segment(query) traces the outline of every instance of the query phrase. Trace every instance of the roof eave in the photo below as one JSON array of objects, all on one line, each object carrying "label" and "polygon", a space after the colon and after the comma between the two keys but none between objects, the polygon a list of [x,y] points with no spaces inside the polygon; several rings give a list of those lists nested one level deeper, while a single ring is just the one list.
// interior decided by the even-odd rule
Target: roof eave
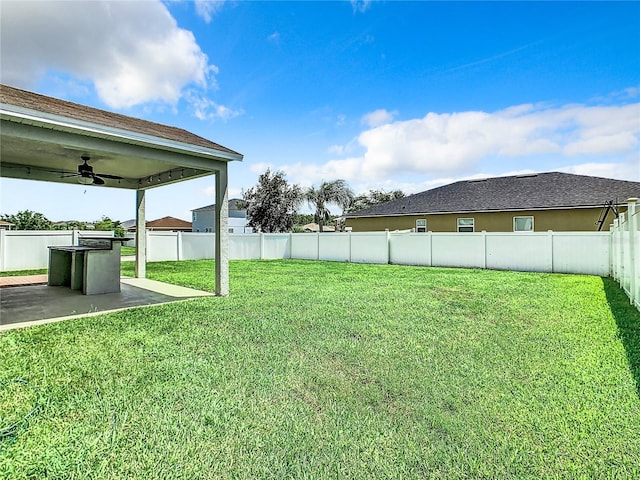
[{"label": "roof eave", "polygon": [[[353,215],[349,214],[344,217],[348,219],[363,218],[394,217],[405,216],[430,215],[462,214],[479,213],[517,212],[526,211],[555,210],[580,209],[599,208],[603,208],[603,205],[599,204],[597,205],[563,206],[543,207],[530,207],[503,209],[466,210],[446,211],[424,212],[426,211],[393,213],[387,213],[360,215]],[[615,205],[618,206],[622,206],[626,204],[626,202],[620,202]]]},{"label": "roof eave", "polygon": [[107,139],[116,139],[120,142],[143,146],[151,146],[173,152],[187,153],[191,155],[225,161],[243,161],[243,155],[236,152],[229,152],[217,149],[184,143],[164,138],[116,128],[85,121],[24,108],[0,102],[0,118],[9,121],[48,128],[55,130],[72,133],[80,133],[86,136]]}]

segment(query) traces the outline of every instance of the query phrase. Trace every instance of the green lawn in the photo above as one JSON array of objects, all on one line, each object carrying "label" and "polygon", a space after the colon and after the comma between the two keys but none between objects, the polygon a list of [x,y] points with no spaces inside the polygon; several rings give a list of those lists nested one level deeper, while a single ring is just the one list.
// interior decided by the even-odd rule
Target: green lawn
[{"label": "green lawn", "polygon": [[[640,478],[640,315],[613,281],[599,277],[300,261],[231,261],[231,297],[194,300],[6,332],[0,335],[0,429],[17,421],[18,426],[0,438],[0,478],[185,479],[239,478],[395,478]],[[212,261],[149,263],[148,277],[192,287],[214,290],[214,274]],[[25,423],[19,420],[37,403],[37,408]]]},{"label": "green lawn", "polygon": [[136,249],[135,247],[123,246],[121,248],[121,256],[132,256],[136,254]]}]

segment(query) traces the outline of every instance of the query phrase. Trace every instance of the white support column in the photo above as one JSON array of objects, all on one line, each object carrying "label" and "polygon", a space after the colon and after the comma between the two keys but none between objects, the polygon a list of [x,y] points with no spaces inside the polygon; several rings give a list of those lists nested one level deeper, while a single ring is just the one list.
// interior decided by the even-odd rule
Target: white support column
[{"label": "white support column", "polygon": [[228,256],[229,252],[228,215],[228,185],[227,167],[226,162],[216,174],[216,197],[215,220],[215,279],[216,283],[215,292],[217,296],[225,296],[229,295],[229,260]]},{"label": "white support column", "polygon": [[145,209],[145,190],[136,190],[136,237],[135,242],[136,248],[135,271],[136,278],[146,278],[146,232]]}]

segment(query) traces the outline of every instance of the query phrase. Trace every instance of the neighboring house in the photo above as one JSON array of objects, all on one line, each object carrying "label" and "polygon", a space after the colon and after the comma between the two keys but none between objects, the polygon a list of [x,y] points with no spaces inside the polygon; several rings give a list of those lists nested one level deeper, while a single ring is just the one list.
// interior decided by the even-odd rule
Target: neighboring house
[{"label": "neighboring house", "polygon": [[[305,232],[314,232],[314,233],[319,231],[319,225],[316,223],[310,223],[305,225],[304,224],[303,228]],[[335,228],[336,227],[332,226],[323,225],[323,232],[335,232]]]},{"label": "neighboring house", "polygon": [[[228,229],[229,233],[252,233],[253,229],[248,226],[248,221],[245,209],[239,208],[238,203],[242,199],[231,199],[228,203]],[[215,232],[215,204],[192,210],[192,232]]]},{"label": "neighboring house", "polygon": [[0,220],[0,230],[11,230],[14,226],[15,225],[11,223],[6,221]]},{"label": "neighboring house", "polygon": [[121,225],[121,226],[124,230],[128,231],[132,231],[131,230],[135,231],[136,220],[135,219],[131,219],[120,223],[122,224]]},{"label": "neighboring house", "polygon": [[[171,216],[167,216],[156,220],[146,222],[146,229],[154,231],[174,231],[191,232],[192,228],[192,223]],[[136,229],[135,224],[127,228],[128,231],[135,232]]]},{"label": "neighboring house", "polygon": [[615,211],[625,211],[627,198],[640,197],[640,182],[636,182],[555,172],[460,181],[346,215],[346,227],[352,227],[352,231],[370,231],[411,229],[420,232],[464,232],[560,231],[585,231],[608,230],[615,217]]}]

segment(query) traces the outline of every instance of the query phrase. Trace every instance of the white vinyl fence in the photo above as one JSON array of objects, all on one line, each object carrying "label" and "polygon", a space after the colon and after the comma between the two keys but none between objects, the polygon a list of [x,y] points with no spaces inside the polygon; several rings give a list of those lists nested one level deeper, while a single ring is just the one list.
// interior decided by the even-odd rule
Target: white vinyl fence
[{"label": "white vinyl fence", "polygon": [[11,271],[44,268],[48,268],[49,251],[48,246],[77,245],[79,236],[96,236],[113,237],[114,231],[80,231],[76,230],[32,231],[8,231],[0,228],[0,271]]},{"label": "white vinyl fence", "polygon": [[[351,233],[237,234],[229,235],[229,259],[302,259],[346,262],[456,267],[587,274],[609,276],[611,267],[610,251],[620,243],[609,242],[616,235],[608,232],[464,233],[430,233],[359,232]],[[48,245],[76,245],[77,235],[97,233],[95,232],[50,231],[44,232],[2,231],[1,243],[0,270],[5,271],[47,267],[48,261]],[[215,233],[168,232],[147,231],[147,261],[161,261],[207,259],[214,258]],[[616,248],[619,255],[627,250]]]},{"label": "white vinyl fence", "polygon": [[611,270],[610,275],[618,281],[634,305],[640,310],[640,212],[637,208],[637,199],[629,199],[627,212],[621,213],[619,218],[615,220],[611,230],[610,242]]}]

